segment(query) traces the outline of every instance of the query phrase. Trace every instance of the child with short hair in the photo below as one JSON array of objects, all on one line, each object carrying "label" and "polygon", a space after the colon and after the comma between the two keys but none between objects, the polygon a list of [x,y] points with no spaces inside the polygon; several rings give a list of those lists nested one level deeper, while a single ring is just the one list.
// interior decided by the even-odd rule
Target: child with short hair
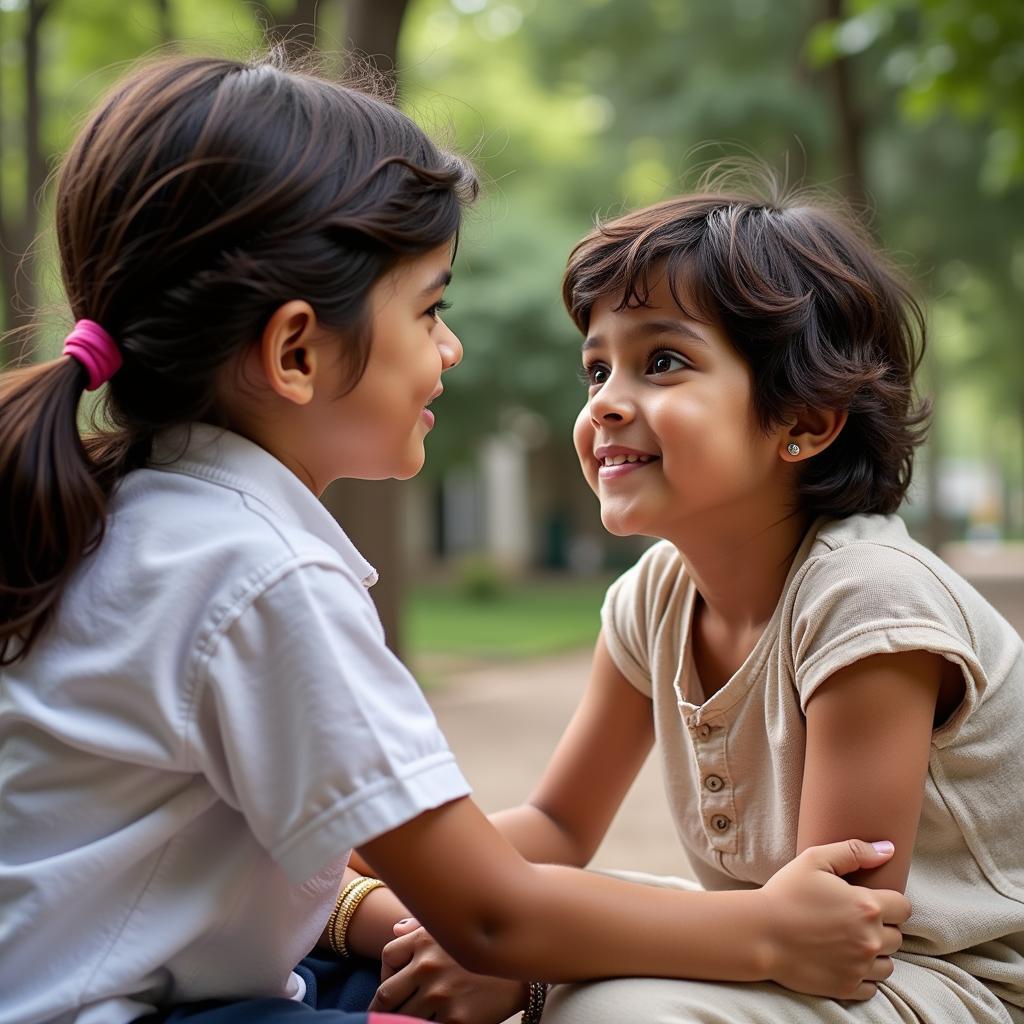
[{"label": "child with short hair", "polygon": [[[788,992],[777,986],[638,978],[555,988],[544,1024],[795,1022],[1022,1021],[1024,1017],[1024,848],[1016,827],[1024,817],[1024,646],[1010,625],[947,565],[911,538],[895,513],[905,494],[927,410],[915,403],[911,384],[924,342],[924,317],[905,286],[853,223],[812,199],[710,187],[601,224],[573,249],[564,282],[565,304],[582,334],[588,400],[575,425],[575,443],[585,477],[599,498],[603,523],[612,534],[660,538],[608,591],[589,688],[530,802],[494,817],[501,830],[534,859],[584,865],[592,857],[648,751],[657,743],[673,818],[693,871],[708,891],[756,887],[807,845],[886,829],[898,851],[886,865],[852,876],[864,884],[905,888],[914,908],[892,973],[869,1003],[857,1005]],[[404,926],[384,957],[395,974],[382,993],[419,1012],[436,986],[455,991],[481,1022],[503,1017],[502,984],[470,986],[462,973],[423,969],[430,942]],[[442,1020],[452,1003],[436,1003]]]},{"label": "child with short hair", "polygon": [[[6,1024],[255,1023],[317,1019],[325,1024],[365,1024],[380,965],[375,959],[407,904],[469,968],[516,978],[517,1001],[536,1022],[546,980],[634,974],[776,980],[805,991],[864,998],[887,972],[909,906],[903,895],[850,888],[838,875],[885,862],[892,844],[837,844],[811,851],[755,893],[668,894],[559,867],[529,865],[479,812],[417,685],[387,648],[368,591],[376,575],[316,498],[334,478],[408,478],[420,470],[443,374],[461,361],[462,345],[439,317],[463,207],[477,192],[471,168],[435,146],[398,110],[361,92],[273,65],[179,56],[139,68],[113,89],[81,131],[60,173],[55,207],[63,280],[76,322],[59,359],[0,375],[0,1016]],[[76,424],[83,391],[104,387],[101,430],[83,440]],[[386,887],[347,866],[358,846]]]}]

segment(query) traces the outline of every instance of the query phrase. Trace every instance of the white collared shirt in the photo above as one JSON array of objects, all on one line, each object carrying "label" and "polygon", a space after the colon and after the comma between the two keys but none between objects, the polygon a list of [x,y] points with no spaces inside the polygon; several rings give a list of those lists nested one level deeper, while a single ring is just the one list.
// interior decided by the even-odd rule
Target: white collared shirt
[{"label": "white collared shirt", "polygon": [[470,791],[416,683],[384,644],[383,631],[367,589],[377,576],[314,495],[278,460],[242,437],[201,424],[160,438],[151,467],[128,474],[113,496],[104,540],[74,576],[62,597],[56,620],[25,659],[0,671],[0,1019],[10,1024],[57,1021],[121,1024],[162,1005],[213,997],[302,996],[302,982],[290,969],[311,949],[326,923],[350,849]]}]

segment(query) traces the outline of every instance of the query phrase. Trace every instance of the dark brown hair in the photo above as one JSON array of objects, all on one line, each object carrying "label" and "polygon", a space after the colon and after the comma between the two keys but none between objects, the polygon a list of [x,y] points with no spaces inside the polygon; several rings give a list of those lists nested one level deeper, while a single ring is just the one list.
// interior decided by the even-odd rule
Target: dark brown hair
[{"label": "dark brown hair", "polygon": [[849,419],[837,439],[821,453],[801,463],[796,506],[813,515],[841,517],[857,513],[893,513],[910,484],[914,447],[923,440],[929,404],[915,402],[912,379],[923,355],[925,332],[924,314],[903,280],[886,262],[854,219],[805,194],[786,198],[767,175],[766,196],[748,188],[723,190],[714,187],[665,201],[599,225],[572,250],[563,284],[563,300],[577,327],[586,334],[592,306],[600,297],[617,296],[619,309],[647,304],[652,286],[665,274],[677,305],[693,319],[719,325],[752,371],[754,413],[765,431],[802,408],[845,410]]},{"label": "dark brown hair", "polygon": [[118,84],[85,125],[64,161],[57,187],[56,222],[63,280],[73,317],[96,320],[115,338],[124,364],[110,382],[100,408],[106,429],[82,442],[75,421],[87,376],[82,365],[68,358],[3,374],[0,383],[0,665],[24,655],[50,618],[67,578],[101,539],[108,496],[124,473],[147,462],[155,432],[178,423],[221,420],[215,397],[215,373],[257,339],[272,313],[289,299],[306,299],[323,325],[339,332],[355,386],[368,359],[367,296],[373,284],[403,260],[456,238],[463,206],[476,196],[477,180],[465,160],[437,148],[407,116],[372,95],[281,66],[208,57],[175,57],[144,66]]}]

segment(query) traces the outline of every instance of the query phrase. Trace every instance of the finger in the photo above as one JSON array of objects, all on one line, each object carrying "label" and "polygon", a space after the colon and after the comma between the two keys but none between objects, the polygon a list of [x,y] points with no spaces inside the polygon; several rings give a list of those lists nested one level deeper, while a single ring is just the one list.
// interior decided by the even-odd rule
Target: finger
[{"label": "finger", "polygon": [[892,925],[901,925],[911,916],[912,908],[910,901],[902,894],[891,890],[875,890],[884,923]]},{"label": "finger", "polygon": [[382,963],[395,970],[405,967],[412,959],[415,949],[415,941],[414,932],[388,942],[383,948],[381,954]]},{"label": "finger", "polygon": [[903,936],[901,931],[897,928],[889,926],[884,926],[883,931],[881,953],[885,955],[890,955],[896,952],[902,944]]},{"label": "finger", "polygon": [[841,876],[862,869],[874,868],[883,864],[893,856],[894,846],[890,841],[880,841],[874,844],[855,839],[809,848],[801,856],[815,866]]},{"label": "finger", "polygon": [[399,972],[379,986],[369,1007],[370,1012],[389,1012],[394,1011],[403,1006],[417,994],[418,986],[410,975],[404,972]]},{"label": "finger", "polygon": [[876,957],[867,974],[867,980],[876,982],[884,980],[893,974],[894,966],[892,959],[887,956]]},{"label": "finger", "polygon": [[397,937],[411,933],[420,927],[418,920],[414,918],[405,918],[395,923],[393,927],[393,934]]}]

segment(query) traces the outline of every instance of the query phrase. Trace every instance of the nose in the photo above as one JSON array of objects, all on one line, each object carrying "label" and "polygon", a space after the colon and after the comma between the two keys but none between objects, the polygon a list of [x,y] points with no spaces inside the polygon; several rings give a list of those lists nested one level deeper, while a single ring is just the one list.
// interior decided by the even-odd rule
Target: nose
[{"label": "nose", "polygon": [[444,322],[439,320],[435,332],[437,347],[442,359],[442,370],[448,370],[458,365],[462,360],[464,352],[463,347],[459,339]]},{"label": "nose", "polygon": [[590,419],[596,424],[627,423],[635,417],[635,406],[627,387],[617,379],[614,373],[591,397],[589,403]]}]

